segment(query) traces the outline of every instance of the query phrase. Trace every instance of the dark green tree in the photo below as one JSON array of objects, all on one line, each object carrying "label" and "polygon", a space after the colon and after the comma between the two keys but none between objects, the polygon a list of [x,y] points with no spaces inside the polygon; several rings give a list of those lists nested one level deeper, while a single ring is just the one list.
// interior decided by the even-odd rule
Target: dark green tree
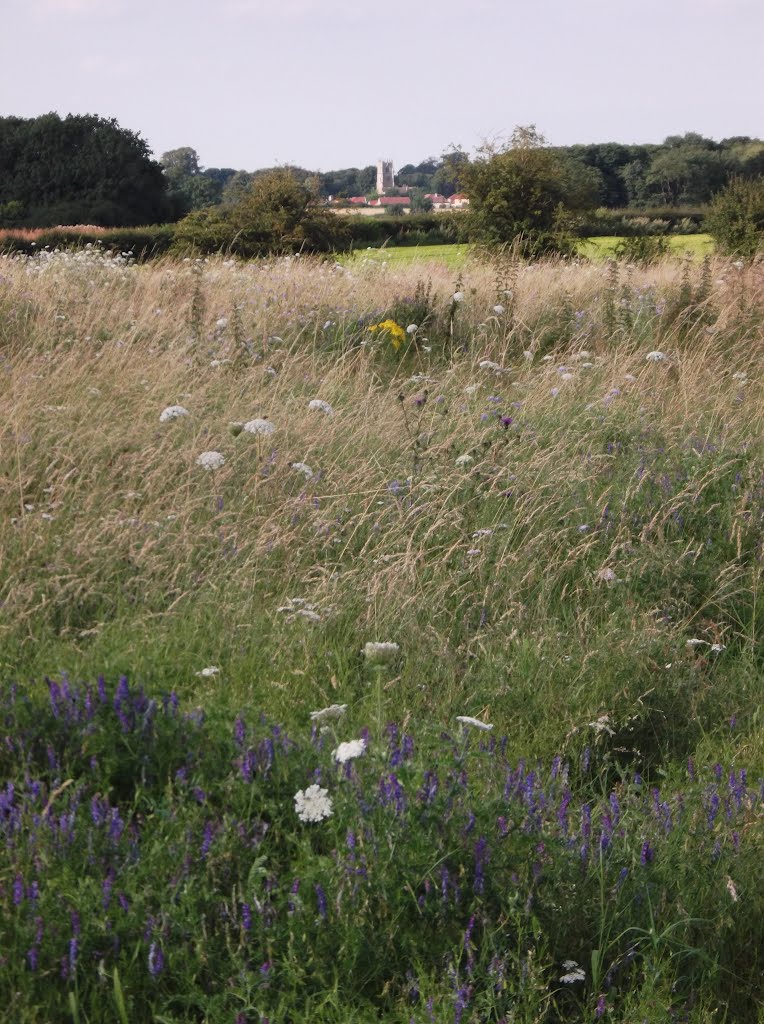
[{"label": "dark green tree", "polygon": [[16,221],[29,227],[61,224],[92,223],[104,226],[125,226],[165,221],[169,211],[165,180],[160,165],[152,159],[148,145],[140,136],[119,126],[116,120],[90,115],[69,115],[63,119],[55,112],[32,119],[12,117],[0,118],[0,195],[5,203],[16,202],[22,207]]}]

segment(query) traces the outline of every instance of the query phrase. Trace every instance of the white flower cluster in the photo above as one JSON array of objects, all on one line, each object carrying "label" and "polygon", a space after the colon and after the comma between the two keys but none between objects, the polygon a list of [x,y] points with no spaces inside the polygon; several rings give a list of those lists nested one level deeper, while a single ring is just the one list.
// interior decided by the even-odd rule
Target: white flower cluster
[{"label": "white flower cluster", "polygon": [[314,604],[302,598],[287,598],[287,604],[277,607],[277,612],[286,614],[291,621],[296,617],[301,617],[312,622],[322,622],[321,617]]},{"label": "white flower cluster", "polygon": [[470,716],[456,716],[456,721],[460,722],[461,724],[470,726],[480,731],[490,731],[494,728],[493,724],[489,724]]},{"label": "white flower cluster", "polygon": [[348,704],[334,704],[324,708],[310,713],[310,719],[314,722],[320,722],[337,719],[343,716],[347,711]]},{"label": "white flower cluster", "polygon": [[274,433],[276,429],[275,425],[269,420],[261,418],[256,418],[244,423],[242,427],[242,431],[255,435],[269,435]]},{"label": "white flower cluster", "polygon": [[222,453],[215,451],[207,451],[200,454],[196,460],[197,464],[207,471],[213,471],[222,467],[225,463],[225,458]]},{"label": "white flower cluster", "polygon": [[320,411],[329,416],[333,415],[334,410],[330,403],[320,399],[312,399],[308,405],[309,410]]},{"label": "white flower cluster", "polygon": [[210,678],[216,676],[221,672],[220,668],[216,666],[208,666],[194,674],[198,677],[205,678]]},{"label": "white flower cluster", "polygon": [[563,968],[565,972],[559,979],[562,984],[570,984],[585,980],[586,976],[585,972],[576,961],[566,959],[563,963]]},{"label": "white flower cluster", "polygon": [[186,408],[180,405],[172,405],[165,408],[161,413],[159,419],[160,423],[170,422],[174,420],[189,416],[190,414]]},{"label": "white flower cluster", "polygon": [[321,788],[316,783],[303,790],[299,790],[294,796],[295,810],[300,820],[307,823],[318,822],[330,817],[333,811],[332,801],[328,794],[328,790]]},{"label": "white flower cluster", "polygon": [[340,743],[336,749],[332,751],[332,758],[339,764],[343,764],[362,755],[366,748],[366,740],[362,738],[346,742]]},{"label": "white flower cluster", "polygon": [[367,642],[364,646],[362,653],[369,664],[383,664],[392,661],[397,655],[400,649],[398,644],[394,642]]},{"label": "white flower cluster", "polygon": [[296,462],[291,464],[291,468],[303,474],[308,479],[313,477],[314,473],[310,466],[303,462]]}]

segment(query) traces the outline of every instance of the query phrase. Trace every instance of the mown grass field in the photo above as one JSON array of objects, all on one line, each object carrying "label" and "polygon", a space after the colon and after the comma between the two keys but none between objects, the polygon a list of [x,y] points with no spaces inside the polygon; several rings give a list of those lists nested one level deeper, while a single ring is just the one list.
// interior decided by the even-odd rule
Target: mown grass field
[{"label": "mown grass field", "polygon": [[441,263],[270,261],[159,261],[139,266],[89,250],[0,262],[0,563],[0,690],[4,729],[0,746],[0,1001],[12,1021],[407,1022],[758,1021],[764,993],[756,951],[764,942],[762,671],[764,508],[764,404],[760,368],[764,291],[762,267],[668,260],[648,268],[584,262],[466,264],[460,269]]},{"label": "mown grass field", "polygon": [[[457,273],[464,265],[472,248],[469,244],[453,245],[404,246],[388,248],[360,250],[341,261],[355,264],[366,261],[384,263],[392,267],[405,267],[413,264],[438,261]],[[713,252],[713,241],[708,234],[669,236],[672,253],[678,256],[688,254],[695,258],[701,258]],[[615,236],[602,236],[583,240],[580,249],[581,254],[592,259],[604,259],[611,255],[623,239]]]}]

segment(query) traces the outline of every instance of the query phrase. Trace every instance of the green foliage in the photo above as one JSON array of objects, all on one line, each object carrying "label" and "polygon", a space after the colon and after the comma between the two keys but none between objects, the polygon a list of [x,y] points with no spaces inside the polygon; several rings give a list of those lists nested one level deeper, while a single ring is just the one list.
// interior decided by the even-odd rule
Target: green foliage
[{"label": "green foliage", "polygon": [[569,193],[569,177],[560,158],[545,145],[545,140],[531,127],[516,129],[509,147],[497,152],[488,150],[476,161],[462,168],[462,179],[470,199],[469,220],[470,230],[474,239],[490,247],[518,243],[526,256],[535,257],[549,252],[572,251],[573,247],[567,228],[574,204],[583,201],[581,192]]},{"label": "green foliage", "polygon": [[735,178],[714,197],[707,219],[708,229],[713,236],[721,252],[751,260],[764,248],[764,176],[750,180]]},{"label": "green foliage", "polygon": [[257,176],[239,201],[223,207],[209,207],[191,214],[178,224],[175,234],[175,247],[177,251],[217,252],[224,251],[246,256],[256,256],[270,253],[325,252],[340,247],[345,228],[342,220],[320,205],[316,196],[307,185],[301,183],[289,169],[283,168]]},{"label": "green foliage", "polygon": [[34,119],[0,118],[0,196],[9,197],[23,206],[23,213],[15,221],[29,227],[63,224],[94,224],[107,227],[154,223],[165,220],[169,210],[165,192],[165,181],[159,164],[152,160],[147,144],[136,134],[119,126],[116,120],[89,115],[69,115],[63,119],[53,112]]}]

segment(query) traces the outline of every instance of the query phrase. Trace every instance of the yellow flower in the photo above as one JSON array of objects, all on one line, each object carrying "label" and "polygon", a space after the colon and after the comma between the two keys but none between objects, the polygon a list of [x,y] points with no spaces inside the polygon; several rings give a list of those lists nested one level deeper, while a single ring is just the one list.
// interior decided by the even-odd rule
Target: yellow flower
[{"label": "yellow flower", "polygon": [[385,331],[391,336],[391,342],[396,352],[400,347],[402,343],[406,338],[406,332],[404,328],[392,319],[388,319],[370,328],[372,331],[377,329]]}]

